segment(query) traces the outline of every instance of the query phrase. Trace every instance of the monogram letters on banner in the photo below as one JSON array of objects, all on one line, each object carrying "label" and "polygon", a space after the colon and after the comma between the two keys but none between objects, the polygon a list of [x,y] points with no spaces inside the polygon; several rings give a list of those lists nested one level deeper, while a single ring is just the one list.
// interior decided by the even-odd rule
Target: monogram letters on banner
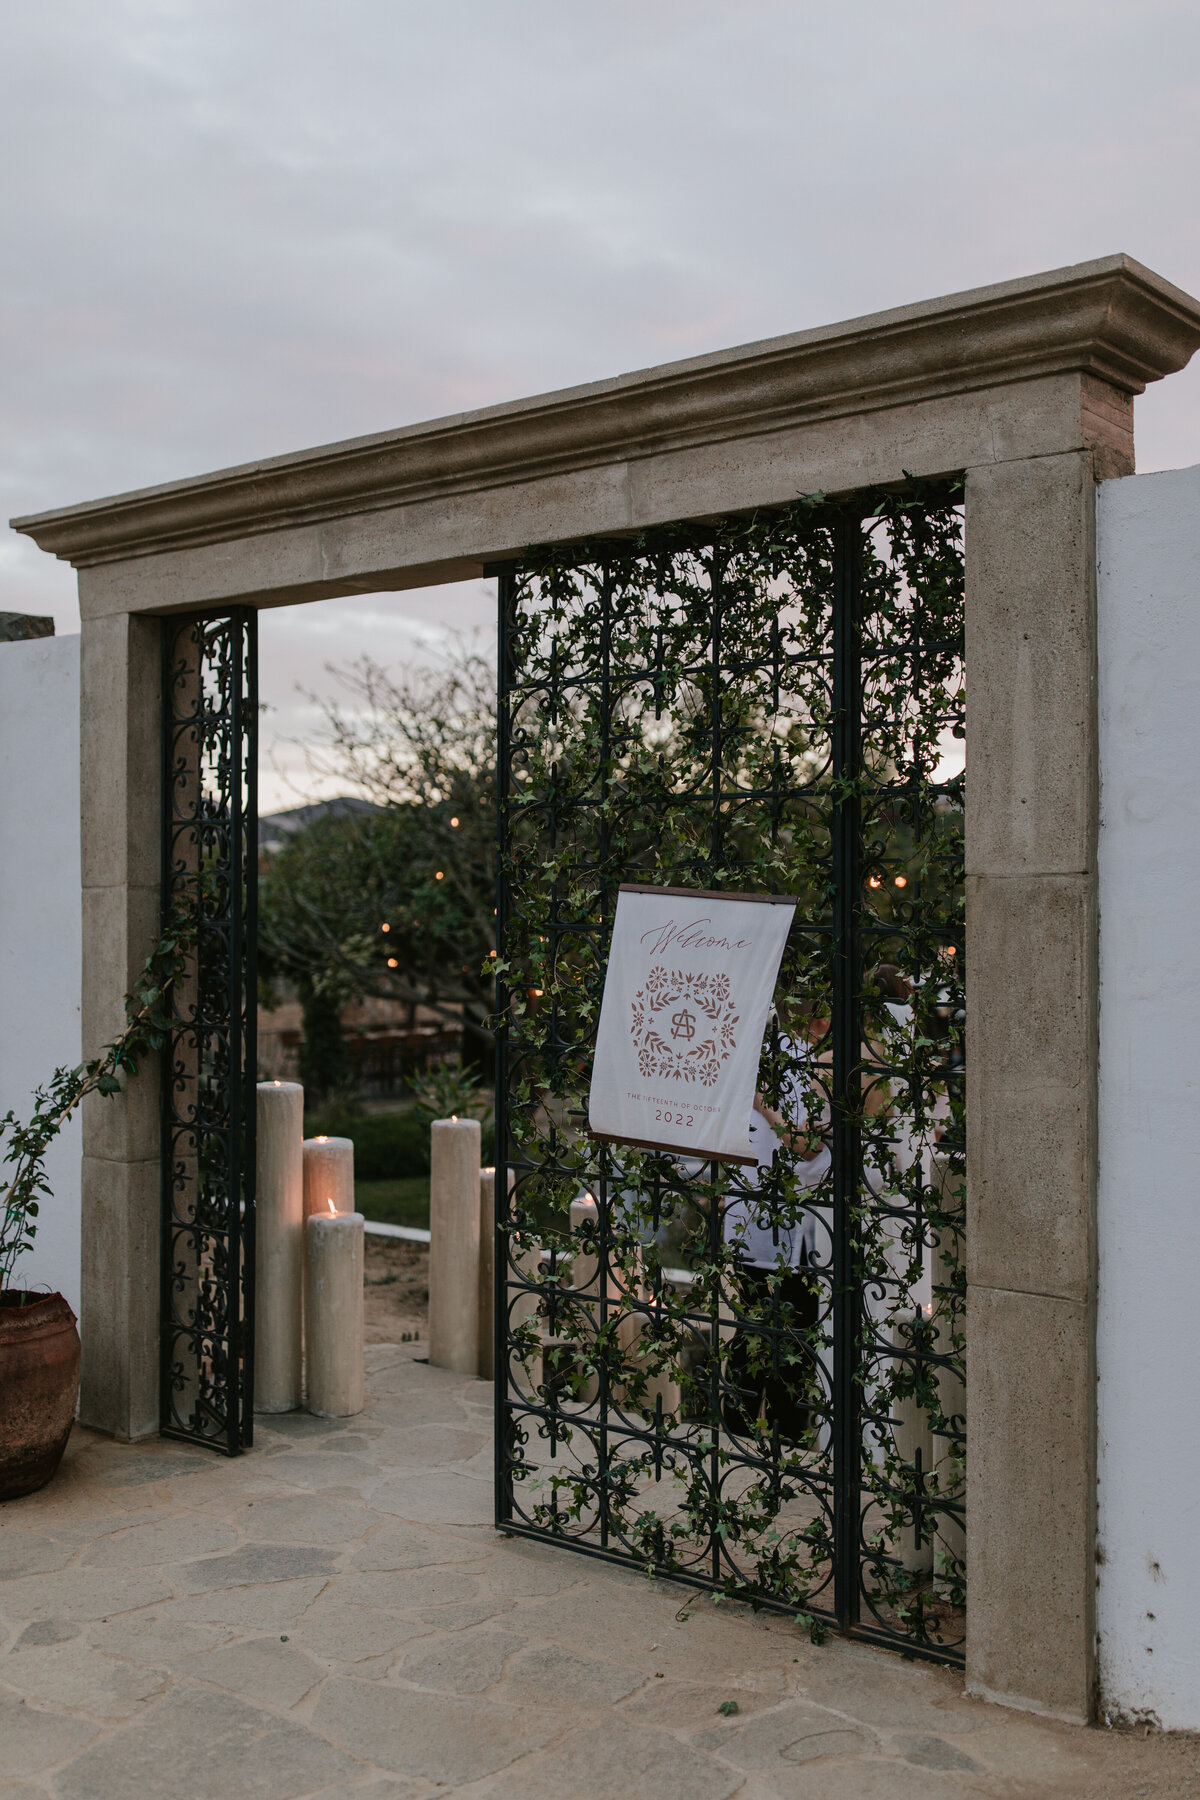
[{"label": "monogram letters on banner", "polygon": [[749,1144],[749,1125],[764,1035],[782,954],[797,902],[793,896],[743,895],[623,884],[619,892],[603,994],[589,1104],[589,1124],[594,1137],[642,1148],[669,1150],[708,1160],[755,1163]]}]

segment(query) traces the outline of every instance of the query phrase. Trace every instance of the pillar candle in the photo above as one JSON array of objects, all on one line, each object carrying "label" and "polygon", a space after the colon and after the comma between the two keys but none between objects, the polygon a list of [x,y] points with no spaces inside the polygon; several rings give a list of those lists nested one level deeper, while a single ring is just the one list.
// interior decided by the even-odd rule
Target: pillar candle
[{"label": "pillar candle", "polygon": [[356,1212],[338,1213],[328,1210],[310,1213],[305,1225],[306,1249],[306,1293],[307,1411],[323,1418],[347,1417],[362,1410],[365,1403],[363,1262],[364,1256],[364,1217]]},{"label": "pillar candle", "polygon": [[[623,1359],[636,1355],[645,1316],[635,1308],[634,1301],[642,1297],[642,1258],[640,1246],[631,1244],[626,1237],[615,1243],[610,1239],[608,1247],[610,1257],[605,1287],[609,1320],[617,1316],[616,1337]],[[591,1315],[591,1331],[598,1332],[600,1323],[599,1240],[599,1204],[589,1192],[572,1199],[569,1212],[571,1234],[582,1239],[586,1233],[593,1248],[580,1248],[573,1256],[572,1287],[583,1294],[587,1312]],[[585,1383],[579,1397],[590,1403],[597,1397],[596,1379],[592,1376]]]},{"label": "pillar candle", "polygon": [[574,1255],[572,1273],[572,1284],[575,1290],[586,1290],[590,1298],[598,1298],[598,1287],[596,1281],[600,1261],[594,1247],[598,1244],[599,1226],[599,1212],[597,1203],[591,1193],[583,1193],[571,1201],[569,1211],[569,1222],[572,1235],[583,1239],[586,1232],[591,1248],[577,1250]]},{"label": "pillar candle", "polygon": [[494,1380],[494,1259],[495,1215],[494,1198],[495,1168],[483,1168],[480,1173],[479,1247],[479,1340],[478,1373],[482,1380]]},{"label": "pillar candle", "polygon": [[[927,1483],[933,1468],[933,1441],[927,1413],[914,1394],[892,1399],[893,1440],[897,1456],[914,1472],[910,1478],[915,1488],[918,1452],[922,1475]],[[907,1523],[891,1547],[906,1571],[917,1574],[929,1572],[933,1566],[932,1520],[926,1516],[922,1521],[923,1531],[928,1534],[923,1542],[918,1542],[915,1522]],[[894,1320],[890,1328],[892,1347],[898,1354],[893,1367],[909,1376],[921,1365],[914,1358],[911,1336],[902,1320]]]},{"label": "pillar candle", "polygon": [[301,1314],[304,1257],[302,1140],[303,1134],[303,1088],[297,1083],[274,1081],[257,1084],[256,1125],[256,1240],[254,1410],[267,1414],[288,1412],[299,1407],[302,1399]]},{"label": "pillar candle", "polygon": [[[955,1353],[954,1336],[965,1331],[965,1315],[955,1316],[951,1294],[964,1262],[963,1238],[949,1225],[939,1235],[933,1257],[935,1348],[939,1354],[950,1358]],[[939,1497],[963,1503],[965,1496],[965,1455],[962,1447],[946,1436],[933,1440]],[[938,1404],[947,1421],[957,1421],[959,1430],[964,1429],[968,1398],[964,1379],[952,1366],[942,1365],[937,1370]],[[965,1530],[960,1517],[944,1513],[939,1515],[935,1550],[940,1571],[966,1560]],[[942,1207],[953,1216],[961,1204],[962,1173],[954,1170],[948,1158],[935,1152],[931,1157],[931,1184]]]},{"label": "pillar candle", "polygon": [[429,1363],[475,1376],[479,1360],[480,1124],[474,1119],[435,1120],[431,1127],[431,1169],[429,1299]]},{"label": "pillar candle", "polygon": [[351,1138],[320,1136],[303,1141],[304,1191],[304,1215],[306,1219],[314,1212],[328,1213],[330,1206],[339,1213],[354,1212],[354,1148]]}]

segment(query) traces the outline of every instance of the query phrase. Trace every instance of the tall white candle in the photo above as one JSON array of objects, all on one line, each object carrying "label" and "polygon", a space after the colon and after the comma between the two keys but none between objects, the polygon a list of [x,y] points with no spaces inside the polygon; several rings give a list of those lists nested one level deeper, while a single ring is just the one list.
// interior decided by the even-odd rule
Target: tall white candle
[{"label": "tall white candle", "polygon": [[[961,1312],[955,1317],[952,1293],[962,1269],[964,1248],[960,1234],[947,1225],[936,1244],[933,1259],[935,1291],[933,1295],[936,1350],[947,1358],[955,1354],[954,1337],[965,1332],[965,1319]],[[940,1498],[965,1502],[965,1460],[962,1448],[947,1435],[934,1440],[934,1460]],[[951,1365],[941,1365],[937,1373],[939,1408],[947,1421],[957,1421],[957,1430],[964,1430],[968,1396],[963,1378]],[[939,1515],[935,1549],[939,1570],[952,1568],[966,1557],[965,1531],[960,1516],[944,1513]],[[944,1210],[953,1216],[961,1204],[964,1176],[953,1169],[948,1157],[936,1153],[931,1156],[931,1184]]]},{"label": "tall white candle", "polygon": [[[933,1442],[928,1415],[916,1396],[907,1394],[892,1399],[893,1437],[896,1454],[912,1472],[909,1478],[916,1492],[918,1459],[922,1477],[927,1483],[933,1468]],[[915,1520],[905,1524],[892,1546],[904,1569],[911,1573],[926,1573],[933,1568],[933,1545],[931,1535],[919,1543]],[[891,1324],[892,1347],[898,1352],[908,1352],[907,1356],[895,1358],[894,1368],[909,1380],[921,1365],[913,1359],[912,1336],[901,1319]],[[929,1517],[921,1517],[922,1530],[928,1534],[933,1522]]]},{"label": "tall white candle", "polygon": [[352,1140],[344,1137],[318,1136],[303,1141],[304,1191],[304,1214],[306,1219],[314,1212],[328,1213],[331,1207],[341,1214],[354,1211],[354,1149]]},{"label": "tall white candle", "polygon": [[348,1416],[361,1411],[365,1403],[363,1262],[364,1254],[364,1217],[359,1212],[338,1213],[328,1210],[310,1213],[305,1225],[306,1249],[306,1314],[307,1409],[311,1414],[332,1418]]},{"label": "tall white candle", "polygon": [[478,1373],[482,1380],[494,1380],[494,1269],[495,1207],[494,1202],[495,1168],[483,1168],[480,1173],[479,1249],[479,1340]]},{"label": "tall white candle", "polygon": [[274,1081],[257,1084],[255,1345],[254,1404],[259,1413],[284,1413],[300,1407],[302,1396],[301,1339],[301,1304],[304,1259],[302,1142],[303,1134],[303,1088],[297,1083]]},{"label": "tall white candle", "polygon": [[586,1236],[592,1247],[575,1251],[572,1270],[572,1284],[575,1289],[587,1291],[589,1298],[598,1298],[597,1275],[600,1261],[596,1252],[599,1229],[599,1211],[596,1201],[590,1193],[583,1193],[571,1201],[569,1211],[570,1232],[582,1240]]},{"label": "tall white candle", "polygon": [[[617,1314],[617,1342],[624,1359],[635,1355],[645,1319],[632,1302],[642,1294],[642,1261],[640,1247],[622,1242],[610,1247],[610,1258],[617,1251],[617,1259],[610,1261],[605,1286],[609,1321]],[[600,1219],[598,1203],[589,1192],[572,1199],[569,1211],[571,1233],[583,1240],[586,1236],[592,1247],[575,1252],[572,1273],[572,1286],[583,1295],[590,1317],[591,1333],[598,1332],[600,1326],[599,1235]],[[596,1397],[597,1387],[594,1376],[585,1381],[580,1397],[589,1403]],[[591,1352],[591,1344],[585,1340],[580,1346],[585,1355]],[[577,1320],[576,1331],[582,1330],[583,1320]]]},{"label": "tall white candle", "polygon": [[[573,1288],[587,1296],[578,1315],[572,1315],[569,1327],[578,1359],[586,1364],[592,1357],[599,1325],[599,1257],[597,1253],[599,1228],[599,1211],[597,1203],[591,1193],[583,1193],[570,1202],[569,1221],[572,1234],[587,1242],[591,1247],[577,1249],[573,1258],[571,1279]],[[599,1385],[596,1375],[589,1375],[583,1380],[576,1397],[586,1405],[594,1404],[598,1397]]]},{"label": "tall white candle", "polygon": [[431,1127],[431,1174],[429,1294],[429,1363],[475,1376],[479,1361],[480,1203],[480,1124],[475,1119],[435,1120]]}]

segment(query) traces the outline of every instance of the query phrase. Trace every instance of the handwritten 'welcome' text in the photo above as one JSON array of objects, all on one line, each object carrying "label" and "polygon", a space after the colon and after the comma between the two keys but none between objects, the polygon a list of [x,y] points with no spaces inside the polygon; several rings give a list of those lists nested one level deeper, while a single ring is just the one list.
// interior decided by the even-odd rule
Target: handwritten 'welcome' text
[{"label": "handwritten 'welcome' text", "polygon": [[752,946],[752,940],[743,939],[731,940],[724,936],[713,936],[705,934],[704,927],[711,925],[711,918],[704,917],[678,928],[672,920],[641,935],[640,943],[649,945],[651,955],[662,955],[672,943],[681,948],[738,950]]}]

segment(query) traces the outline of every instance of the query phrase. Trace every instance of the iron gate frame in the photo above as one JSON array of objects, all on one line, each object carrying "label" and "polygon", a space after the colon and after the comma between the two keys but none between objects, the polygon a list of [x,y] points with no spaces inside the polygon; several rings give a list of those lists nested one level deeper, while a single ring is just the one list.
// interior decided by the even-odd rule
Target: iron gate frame
[{"label": "iron gate frame", "polygon": [[[831,1090],[842,1102],[832,1105],[829,1132],[834,1190],[831,1301],[832,1326],[833,1606],[810,1605],[809,1614],[855,1638],[887,1645],[931,1661],[961,1664],[965,1645],[900,1634],[861,1617],[866,1553],[863,1538],[863,1276],[855,1266],[856,1240],[851,1197],[863,1189],[862,1111],[845,1100],[863,1076],[863,977],[866,936],[862,923],[863,839],[863,528],[898,496],[859,496],[836,504],[814,496],[813,513],[829,520],[833,536],[831,752],[834,782],[843,789],[829,816],[834,893],[830,951],[833,979]],[[602,1519],[598,1544],[547,1529],[519,1516],[514,1495],[512,1442],[520,1417],[533,1418],[539,1409],[510,1396],[513,1345],[508,1313],[514,1294],[527,1287],[508,1253],[513,1189],[520,1175],[508,1124],[513,992],[504,978],[513,905],[506,868],[513,754],[511,704],[519,689],[513,654],[517,582],[547,556],[570,549],[559,544],[485,570],[498,578],[497,953],[495,1138],[496,1246],[494,1273],[496,1418],[495,1519],[498,1529],[611,1562],[637,1565],[700,1589],[721,1587],[718,1551],[709,1576],[641,1559],[608,1545]],[[950,507],[961,515],[961,480],[911,485],[904,505]],[[675,524],[648,529],[635,539],[639,551],[676,547],[705,528]],[[609,870],[596,935],[606,943],[616,889],[633,871]],[[575,545],[576,568],[602,557],[607,543],[628,552],[631,539],[608,539]],[[965,1444],[965,1416],[956,1414],[941,1423],[961,1451]],[[794,1613],[796,1603],[747,1592],[756,1606]],[[599,1253],[604,1268],[607,1207],[601,1173]],[[922,1366],[940,1359],[926,1354],[918,1339],[913,1365],[919,1385]],[[918,1456],[915,1530],[921,1530],[922,1478]],[[962,1097],[962,1056],[948,1078]],[[714,688],[720,675],[720,647],[713,642]],[[600,1277],[598,1314],[605,1318],[605,1276]],[[711,533],[745,522],[729,519],[712,522]],[[604,1441],[607,1398],[602,1387],[600,1437]],[[956,1253],[961,1246],[962,1217],[954,1223]],[[956,1275],[953,1304],[961,1311],[962,1292]],[[948,1146],[960,1158],[966,1146],[956,1138]],[[603,1170],[606,1145],[595,1144]],[[714,755],[714,794],[721,789]],[[558,1404],[551,1384],[548,1412]]]},{"label": "iron gate frame", "polygon": [[194,933],[193,981],[184,993],[177,984],[169,999],[175,1028],[163,1052],[160,1097],[162,1164],[160,1303],[160,1431],[237,1455],[253,1443],[255,1234],[257,826],[257,611],[242,608],[165,617],[162,628],[162,820],[161,915],[164,928],[181,917]]}]

